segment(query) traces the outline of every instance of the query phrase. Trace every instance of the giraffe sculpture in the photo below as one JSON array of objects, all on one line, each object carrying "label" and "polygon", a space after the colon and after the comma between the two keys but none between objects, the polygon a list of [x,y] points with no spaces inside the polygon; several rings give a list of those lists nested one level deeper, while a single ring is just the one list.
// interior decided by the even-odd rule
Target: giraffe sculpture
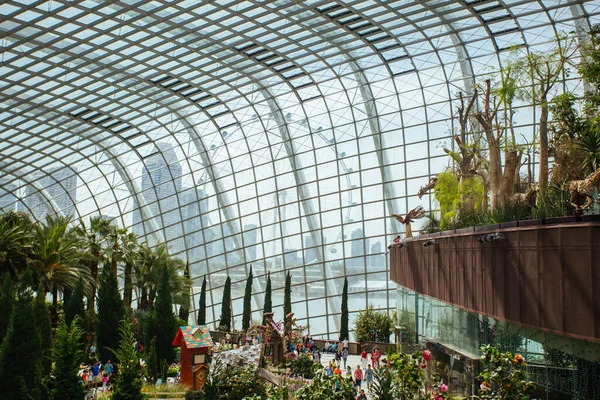
[{"label": "giraffe sculpture", "polygon": [[427,185],[420,188],[420,189],[417,194],[420,200],[427,192],[434,188],[438,181],[438,177],[436,176],[432,176],[434,177],[431,177]]},{"label": "giraffe sculpture", "polygon": [[[588,176],[588,177],[582,180],[573,180],[567,183],[570,194],[570,202],[576,209],[586,209],[590,208],[593,202],[591,194],[594,188],[600,189],[600,168],[599,168]],[[585,201],[585,204],[581,204]]]},{"label": "giraffe sculpture", "polygon": [[398,214],[392,214],[391,217],[393,217],[399,222],[406,225],[406,233],[405,238],[409,238],[412,237],[411,223],[415,220],[421,218],[425,215],[425,211],[422,206],[418,206],[413,209],[407,213],[404,217]]}]

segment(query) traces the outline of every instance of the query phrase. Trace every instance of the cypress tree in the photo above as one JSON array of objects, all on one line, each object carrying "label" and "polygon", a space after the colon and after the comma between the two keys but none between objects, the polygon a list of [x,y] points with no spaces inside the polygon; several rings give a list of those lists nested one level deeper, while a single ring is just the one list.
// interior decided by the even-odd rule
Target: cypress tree
[{"label": "cypress tree", "polygon": [[223,294],[221,312],[221,316],[219,325],[218,330],[221,331],[229,332],[231,329],[232,314],[231,313],[231,278],[228,276],[226,280]]},{"label": "cypress tree", "polygon": [[287,315],[292,312],[291,299],[291,276],[289,272],[286,276],[284,294],[284,316],[288,316]]},{"label": "cypress tree", "polygon": [[18,290],[14,307],[18,312],[13,311],[7,332],[0,348],[0,390],[3,400],[20,400],[24,398],[41,398],[40,384],[41,380],[41,360],[40,356],[41,348],[41,339],[35,323],[35,318],[33,313],[31,292],[24,290]]},{"label": "cypress tree", "polygon": [[[184,304],[181,305],[179,309],[179,319],[185,321],[186,325],[188,324],[189,312],[190,294],[189,292],[190,288],[188,288],[188,292],[187,292],[184,300]],[[184,277],[188,283],[190,279],[189,262],[190,261],[186,262],[186,266],[184,272]]]},{"label": "cypress tree", "polygon": [[168,373],[169,365],[166,360],[162,360],[161,367],[161,376],[162,384],[167,384]]},{"label": "cypress tree", "polygon": [[253,275],[252,266],[250,266],[249,274],[247,278],[245,290],[244,300],[244,304],[242,320],[242,331],[247,331],[250,326],[252,310],[251,309],[251,303],[252,285]]},{"label": "cypress tree", "polygon": [[205,325],[206,323],[206,276],[204,276],[203,282],[202,284],[199,302],[198,317],[198,325]]},{"label": "cypress tree", "polygon": [[8,330],[9,324],[11,320],[15,300],[12,281],[9,274],[7,272],[4,276],[2,287],[0,290],[0,304],[2,305],[0,308],[0,344],[1,344]]},{"label": "cypress tree", "polygon": [[79,315],[81,319],[79,323],[83,329],[85,326],[85,320],[86,314],[84,300],[84,283],[82,279],[80,279],[69,297],[69,299],[65,306],[64,315],[64,319],[67,326],[70,326],[72,321],[74,320],[77,315]]},{"label": "cypress tree", "polygon": [[343,341],[344,339],[348,339],[349,335],[349,330],[348,326],[349,322],[348,303],[348,281],[345,277],[342,296],[341,311],[341,316],[340,337],[340,341]]},{"label": "cypress tree", "polygon": [[41,366],[41,373],[44,377],[51,373],[52,366],[52,357],[53,337],[50,313],[46,300],[45,292],[40,288],[33,302],[33,312],[38,333],[40,337],[41,350],[40,354]]},{"label": "cypress tree", "polygon": [[271,313],[272,311],[272,302],[271,283],[270,272],[268,272],[267,278],[267,282],[265,292],[265,297],[263,313],[263,325],[266,324],[266,319],[264,315],[264,314]]},{"label": "cypress tree", "polygon": [[159,363],[164,360],[170,363],[174,361],[175,357],[175,350],[172,345],[172,342],[178,329],[177,320],[173,311],[173,304],[169,281],[169,274],[166,266],[162,268],[160,281],[157,290],[157,295],[153,310],[148,317],[147,332],[146,338],[156,338],[156,356]]},{"label": "cypress tree", "polygon": [[146,351],[146,363],[148,374],[151,380],[151,383],[155,383],[158,378],[158,370],[156,350],[156,337],[153,337],[151,341],[149,346]]},{"label": "cypress tree", "polygon": [[81,322],[80,318],[77,314],[68,326],[64,318],[57,329],[56,344],[54,352],[55,369],[54,367],[55,387],[52,392],[52,398],[56,400],[78,400],[83,398],[84,394],[84,390],[80,384],[77,374],[79,370],[80,363],[84,358],[84,354],[79,345],[81,341],[81,337],[84,336],[84,331],[81,327]]},{"label": "cypress tree", "polygon": [[287,316],[292,312],[291,299],[291,276],[289,271],[286,276],[285,282],[284,295],[284,333],[286,337],[289,337],[292,328],[291,319],[292,318]]},{"label": "cypress tree", "polygon": [[106,265],[102,268],[98,292],[98,314],[96,328],[97,351],[104,362],[110,359],[118,363],[117,357],[112,357],[113,349],[117,349],[119,342],[118,330],[120,321],[124,319],[125,315],[124,305],[120,296],[117,280],[110,265]]},{"label": "cypress tree", "polygon": [[129,322],[123,319],[119,324],[119,345],[118,349],[114,351],[117,359],[120,360],[118,366],[118,373],[115,380],[112,400],[142,400],[146,397],[142,393],[142,372],[139,363],[139,355],[133,345],[135,341],[134,333]]}]

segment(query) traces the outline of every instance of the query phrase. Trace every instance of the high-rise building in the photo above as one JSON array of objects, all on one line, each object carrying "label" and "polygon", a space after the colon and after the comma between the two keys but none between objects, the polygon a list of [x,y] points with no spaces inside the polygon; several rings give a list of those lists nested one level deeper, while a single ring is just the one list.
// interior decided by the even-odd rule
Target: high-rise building
[{"label": "high-rise building", "polygon": [[0,211],[4,211],[13,210],[17,207],[17,197],[15,194],[17,190],[17,185],[5,178],[0,178]]},{"label": "high-rise building", "polygon": [[[72,168],[52,168],[45,174],[38,173],[33,175],[31,179],[38,182],[40,187],[44,188],[47,196],[50,196],[52,201],[58,208],[56,211],[68,216],[75,216],[75,204],[77,200],[76,194],[77,184],[77,170]],[[37,188],[30,184],[26,186],[24,202],[27,206],[22,209],[29,209],[33,216],[38,220],[43,220],[48,214],[48,207],[50,202]]]},{"label": "high-rise building", "polygon": [[[144,168],[142,174],[142,181],[141,190],[148,209],[152,214],[158,228],[162,230],[165,240],[169,245],[171,253],[176,254],[185,251],[185,242],[183,236],[182,215],[180,211],[178,195],[182,187],[182,167],[173,148],[169,143],[157,142],[155,152],[145,158]],[[133,218],[133,230],[139,237],[146,237],[139,207],[136,203]],[[151,236],[147,236],[149,243],[154,244]]]}]

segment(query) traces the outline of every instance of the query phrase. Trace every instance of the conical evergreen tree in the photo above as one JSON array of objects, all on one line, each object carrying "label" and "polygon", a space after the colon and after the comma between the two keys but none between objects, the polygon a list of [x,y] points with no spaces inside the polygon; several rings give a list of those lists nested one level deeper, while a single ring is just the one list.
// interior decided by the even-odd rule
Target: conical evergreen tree
[{"label": "conical evergreen tree", "polygon": [[348,301],[348,281],[345,277],[342,296],[341,313],[340,339],[342,341],[349,338],[349,330],[348,326],[349,322]]},{"label": "conical evergreen tree", "polygon": [[271,313],[272,311],[272,296],[270,272],[268,272],[267,278],[267,282],[265,292],[265,296],[263,314],[263,326],[266,322],[266,319],[264,315],[264,314]]},{"label": "conical evergreen tree", "polygon": [[292,328],[291,317],[287,316],[292,312],[291,299],[291,276],[289,271],[286,276],[285,282],[284,295],[284,333],[286,337],[289,337]]},{"label": "conical evergreen tree", "polygon": [[12,314],[14,308],[15,296],[13,288],[13,283],[8,273],[4,274],[2,286],[0,289],[0,304],[2,305],[0,308],[0,344],[1,344],[8,330],[9,324],[11,320]]},{"label": "conical evergreen tree", "polygon": [[41,375],[40,371],[41,367],[40,363],[41,341],[35,322],[32,306],[32,296],[30,291],[18,289],[14,309],[19,311],[12,314],[7,333],[0,347],[0,392],[3,400],[37,399],[42,397],[40,389]]},{"label": "conical evergreen tree", "polygon": [[[189,288],[188,291],[184,300],[184,303],[180,305],[179,312],[179,319],[183,320],[186,324],[188,323],[189,313],[189,305],[190,301]],[[184,272],[184,277],[188,282],[190,278],[189,262],[190,261],[186,262],[186,266]]]},{"label": "conical evergreen tree", "polygon": [[203,280],[199,302],[198,317],[198,325],[205,325],[206,323],[206,275]]},{"label": "conical evergreen tree", "polygon": [[53,335],[50,315],[50,311],[46,302],[46,296],[44,291],[41,288],[33,301],[33,312],[37,329],[40,339],[41,350],[40,354],[41,368],[40,373],[45,377],[51,372],[52,366],[52,361]]},{"label": "conical evergreen tree", "polygon": [[81,335],[79,344],[82,351],[85,352],[87,344],[87,330],[88,326],[87,321],[87,314],[84,301],[85,297],[84,288],[84,283],[82,279],[80,279],[69,297],[69,299],[65,307],[64,320],[68,328],[74,319],[79,315],[78,323],[83,332],[83,335]]},{"label": "conical evergreen tree", "polygon": [[64,314],[64,319],[67,326],[70,326],[72,321],[74,320],[77,315],[79,315],[81,319],[79,323],[81,324],[81,328],[84,328],[86,326],[85,321],[86,313],[84,299],[84,283],[82,279],[80,279],[74,289],[71,293],[65,307]]},{"label": "conical evergreen tree", "polygon": [[52,399],[57,400],[79,400],[83,398],[84,392],[77,375],[81,361],[84,359],[84,354],[80,346],[81,337],[84,336],[84,331],[80,326],[82,322],[77,314],[68,326],[64,318],[57,331],[56,342],[56,346],[54,350],[54,357],[55,365],[53,374],[55,378],[55,387],[52,393]]},{"label": "conical evergreen tree", "polygon": [[157,290],[157,297],[153,309],[148,318],[147,331],[146,338],[156,338],[156,356],[159,363],[165,360],[170,364],[175,358],[175,350],[172,345],[172,342],[178,329],[177,320],[173,311],[173,306],[172,297],[169,284],[169,274],[167,268],[163,267],[161,273],[161,278]]},{"label": "conical evergreen tree", "polygon": [[251,309],[251,303],[252,287],[253,275],[252,266],[250,266],[249,274],[247,278],[245,290],[244,300],[244,304],[242,320],[242,331],[247,331],[250,326],[252,310]]},{"label": "conical evergreen tree", "polygon": [[116,358],[120,360],[118,366],[118,373],[115,380],[112,400],[142,400],[146,397],[142,393],[142,372],[139,363],[139,355],[133,345],[135,341],[134,333],[129,322],[124,320],[119,323],[119,347],[115,351]]},{"label": "conical evergreen tree", "polygon": [[153,337],[150,343],[150,347],[147,347],[145,361],[146,359],[146,365],[148,373],[151,383],[155,383],[157,381],[159,373],[158,368],[156,350],[156,337]]},{"label": "conical evergreen tree", "polygon": [[165,361],[167,360],[163,360],[161,364],[161,370],[160,372],[162,383],[165,384],[167,383],[168,375],[169,364]]},{"label": "conical evergreen tree", "polygon": [[220,323],[218,328],[220,331],[224,331],[229,332],[231,329],[232,314],[231,313],[231,278],[228,276],[225,283],[223,294],[222,302]]},{"label": "conical evergreen tree", "polygon": [[98,314],[96,324],[96,331],[97,351],[103,363],[110,359],[118,363],[118,359],[114,357],[111,349],[117,349],[119,342],[118,328],[120,322],[125,316],[125,312],[122,300],[120,296],[117,280],[110,265],[105,265],[102,269],[99,281],[98,296]]},{"label": "conical evergreen tree", "polygon": [[289,272],[286,276],[284,292],[284,316],[286,316],[290,313],[292,312],[291,299],[291,276]]}]

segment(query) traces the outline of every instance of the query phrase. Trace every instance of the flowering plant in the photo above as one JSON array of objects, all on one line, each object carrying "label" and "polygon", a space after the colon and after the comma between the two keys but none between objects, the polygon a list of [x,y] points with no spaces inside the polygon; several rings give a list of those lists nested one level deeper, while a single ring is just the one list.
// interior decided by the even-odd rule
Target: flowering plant
[{"label": "flowering plant", "polygon": [[525,361],[523,357],[519,354],[514,355],[509,352],[503,353],[496,349],[490,346],[485,346],[481,349],[483,353],[482,359],[484,366],[484,370],[478,377],[481,382],[480,389],[480,399],[497,399],[501,400],[517,398],[522,399],[527,399],[535,387],[534,383],[526,379]]}]

